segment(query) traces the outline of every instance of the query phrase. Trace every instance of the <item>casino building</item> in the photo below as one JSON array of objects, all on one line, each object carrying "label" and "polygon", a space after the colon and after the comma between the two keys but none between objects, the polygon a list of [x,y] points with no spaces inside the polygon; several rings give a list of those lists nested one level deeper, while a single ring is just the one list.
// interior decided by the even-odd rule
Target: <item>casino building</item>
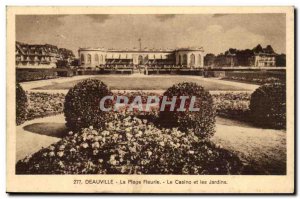
[{"label": "casino building", "polygon": [[204,64],[204,52],[203,48],[183,48],[172,50],[166,50],[146,49],[118,50],[113,49],[93,48],[81,48],[78,50],[80,61],[80,65],[85,68],[90,67],[90,68],[104,66],[146,66],[152,67],[167,66],[181,66],[189,68],[202,68]]}]

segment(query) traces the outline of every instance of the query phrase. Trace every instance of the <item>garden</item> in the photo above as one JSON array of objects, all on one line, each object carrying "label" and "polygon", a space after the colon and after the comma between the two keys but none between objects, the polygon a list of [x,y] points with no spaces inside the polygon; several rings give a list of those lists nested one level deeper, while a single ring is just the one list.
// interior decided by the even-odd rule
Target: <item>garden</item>
[{"label": "garden", "polygon": [[268,83],[281,82],[285,82],[286,80],[286,75],[285,71],[258,71],[260,72],[254,71],[227,71],[222,79],[226,80],[242,82],[258,84],[258,85],[262,85]]},{"label": "garden", "polygon": [[[213,138],[216,131],[216,117],[229,118],[250,123],[260,128],[285,129],[286,118],[285,114],[285,85],[280,83],[265,84],[252,93],[242,92],[224,92],[211,94],[201,86],[193,82],[177,83],[169,87],[162,95],[167,96],[197,96],[196,104],[201,110],[197,112],[173,112],[169,110],[159,111],[157,107],[148,112],[128,111],[126,108],[118,112],[104,112],[99,109],[99,100],[104,96],[111,95],[115,96],[124,95],[131,101],[137,96],[142,96],[143,104],[148,96],[157,96],[161,98],[161,94],[143,91],[125,92],[112,92],[103,81],[95,79],[88,79],[76,83],[67,94],[55,94],[36,92],[25,92],[18,83],[17,88],[17,124],[21,124],[26,120],[64,113],[68,130],[61,140],[17,162],[16,169],[16,174],[193,174],[202,175],[255,174],[257,170],[254,165],[245,162],[235,151],[226,148],[215,142]],[[105,105],[113,107],[113,100]],[[279,174],[284,174],[284,170]]]}]

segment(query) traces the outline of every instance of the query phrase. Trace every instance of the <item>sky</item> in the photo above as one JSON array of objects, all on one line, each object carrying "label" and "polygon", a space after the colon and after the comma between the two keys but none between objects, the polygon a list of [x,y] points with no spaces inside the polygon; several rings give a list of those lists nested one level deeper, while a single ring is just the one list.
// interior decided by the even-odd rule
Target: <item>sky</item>
[{"label": "sky", "polygon": [[20,15],[16,16],[16,41],[32,44],[43,44],[47,43],[70,49],[77,55],[79,47],[99,47],[119,49],[130,49],[139,47],[138,39],[141,38],[142,42],[142,48],[168,49],[191,47],[203,47],[205,54],[210,53],[219,54],[231,48],[244,49],[252,49],[258,44],[264,46],[271,44],[276,53],[285,53],[286,49],[286,33],[285,14],[188,14],[174,15],[170,14],[164,15],[118,15]]}]

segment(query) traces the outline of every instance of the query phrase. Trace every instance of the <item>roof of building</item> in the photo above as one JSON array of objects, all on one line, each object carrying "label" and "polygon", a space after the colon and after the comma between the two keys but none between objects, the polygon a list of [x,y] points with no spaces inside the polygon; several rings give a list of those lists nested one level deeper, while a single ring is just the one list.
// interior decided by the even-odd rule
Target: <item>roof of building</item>
[{"label": "roof of building", "polygon": [[57,56],[59,55],[65,57],[75,57],[75,56],[71,50],[63,48],[58,48],[57,46],[49,44],[29,44],[18,42],[16,42],[16,48],[18,52],[22,55],[41,55],[48,56],[46,55],[53,56]]},{"label": "roof of building", "polygon": [[276,54],[271,45],[267,45],[266,48],[261,48],[263,47],[259,44],[254,48],[252,49],[255,54]]},{"label": "roof of building", "polygon": [[196,48],[188,47],[184,48],[168,49],[162,49],[146,48],[140,49],[136,48],[128,49],[115,49],[109,48],[111,49],[99,48],[95,48],[87,47],[85,48],[79,48],[78,52],[79,51],[97,51],[114,52],[166,52],[183,51],[204,51],[203,48],[204,47]]}]

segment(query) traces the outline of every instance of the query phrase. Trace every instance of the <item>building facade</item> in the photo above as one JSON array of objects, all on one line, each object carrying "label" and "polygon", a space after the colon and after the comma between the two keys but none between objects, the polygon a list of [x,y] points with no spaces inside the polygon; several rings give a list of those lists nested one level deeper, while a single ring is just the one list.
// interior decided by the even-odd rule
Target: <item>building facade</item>
[{"label": "building facade", "polygon": [[268,45],[264,48],[261,47],[261,45],[257,45],[256,47],[251,50],[249,49],[242,50],[232,49],[232,48],[216,56],[212,54],[207,54],[205,57],[205,62],[207,67],[262,67],[276,67],[276,59],[277,55],[274,51],[272,47]]},{"label": "building facade", "polygon": [[271,46],[272,45],[267,45],[266,48],[262,48],[260,44],[253,49],[253,55],[251,58],[251,64],[257,67],[272,67],[276,66],[276,54]]},{"label": "building facade", "polygon": [[28,44],[17,42],[16,43],[16,53],[15,51],[16,59],[16,67],[19,68],[56,68],[58,60],[59,61],[66,60],[67,62],[71,62],[75,57],[72,51],[64,48],[59,48],[56,46],[48,44],[41,45],[33,44]]},{"label": "building facade", "polygon": [[106,65],[110,65],[137,66],[151,66],[178,65],[193,68],[202,68],[204,64],[204,50],[201,48],[185,48],[173,50],[156,50],[152,49],[136,50],[137,49],[129,50],[109,50],[97,48],[81,48],[78,50],[80,62],[81,67],[96,67]]}]

